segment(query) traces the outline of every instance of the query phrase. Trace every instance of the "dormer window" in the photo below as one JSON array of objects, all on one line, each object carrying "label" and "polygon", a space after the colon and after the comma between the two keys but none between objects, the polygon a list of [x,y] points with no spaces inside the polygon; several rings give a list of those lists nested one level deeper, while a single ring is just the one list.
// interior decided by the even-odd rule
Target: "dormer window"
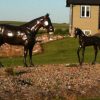
[{"label": "dormer window", "polygon": [[85,17],[90,17],[90,6],[85,5],[81,5],[81,17],[87,18]]}]

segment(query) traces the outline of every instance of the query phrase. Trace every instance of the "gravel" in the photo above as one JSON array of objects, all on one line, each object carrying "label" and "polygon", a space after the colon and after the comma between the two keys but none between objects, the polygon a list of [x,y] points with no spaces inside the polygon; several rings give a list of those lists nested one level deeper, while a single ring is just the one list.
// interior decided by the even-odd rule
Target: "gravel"
[{"label": "gravel", "polygon": [[8,68],[1,68],[0,71],[0,100],[77,100],[77,98],[82,97],[92,97],[90,98],[99,97],[100,95],[100,64],[93,65],[85,64],[83,66],[79,66],[76,64],[71,65],[69,64],[54,64],[50,65],[38,65],[34,67],[24,67],[20,66]]}]

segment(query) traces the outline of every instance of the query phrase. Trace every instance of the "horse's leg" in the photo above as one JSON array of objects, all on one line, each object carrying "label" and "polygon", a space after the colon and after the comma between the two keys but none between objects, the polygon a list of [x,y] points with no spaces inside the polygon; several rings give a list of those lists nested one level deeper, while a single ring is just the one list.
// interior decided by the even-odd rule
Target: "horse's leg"
[{"label": "horse's leg", "polygon": [[29,48],[29,52],[30,60],[30,67],[34,66],[33,62],[32,61],[32,54],[33,46]]},{"label": "horse's leg", "polygon": [[96,45],[94,45],[95,56],[93,61],[92,64],[95,64],[96,59],[98,51],[98,49]]},{"label": "horse's leg", "polygon": [[24,66],[27,67],[29,66],[27,64],[26,61],[28,50],[28,48],[26,47],[24,47]]},{"label": "horse's leg", "polygon": [[81,65],[80,54],[81,46],[80,46],[77,51],[77,54],[80,65]]},{"label": "horse's leg", "polygon": [[84,61],[84,57],[85,47],[83,47],[82,50],[82,55],[81,66]]},{"label": "horse's leg", "polygon": [[[4,66],[0,61],[0,67],[4,67]],[[4,42],[0,43],[0,48],[1,46],[3,43]]]},{"label": "horse's leg", "polygon": [[4,67],[4,66],[0,61],[0,67]]}]

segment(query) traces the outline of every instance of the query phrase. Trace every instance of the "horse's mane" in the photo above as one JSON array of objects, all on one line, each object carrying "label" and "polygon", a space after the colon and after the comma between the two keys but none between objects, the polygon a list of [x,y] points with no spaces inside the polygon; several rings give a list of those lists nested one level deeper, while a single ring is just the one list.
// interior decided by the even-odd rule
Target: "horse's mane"
[{"label": "horse's mane", "polygon": [[83,31],[79,28],[76,29],[80,32],[78,33],[80,33],[85,36],[86,36]]},{"label": "horse's mane", "polygon": [[83,33],[83,31],[79,28],[76,29]]},{"label": "horse's mane", "polygon": [[38,20],[42,18],[43,16],[40,17],[35,19],[34,19],[24,24],[20,25],[22,27],[26,27],[36,22],[36,20]]}]

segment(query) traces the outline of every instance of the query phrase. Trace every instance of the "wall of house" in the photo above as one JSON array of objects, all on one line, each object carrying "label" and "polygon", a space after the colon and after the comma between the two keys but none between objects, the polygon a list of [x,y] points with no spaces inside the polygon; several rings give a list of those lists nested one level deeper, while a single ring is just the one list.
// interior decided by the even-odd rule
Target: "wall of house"
[{"label": "wall of house", "polygon": [[91,30],[91,33],[92,35],[98,33],[98,29],[99,19],[99,6],[91,6],[91,13],[90,11],[91,15],[90,13],[90,18],[81,18],[81,14],[80,16],[81,10],[81,6],[79,5],[73,5],[73,25],[72,25],[74,29],[74,27],[78,27],[83,30]]}]

